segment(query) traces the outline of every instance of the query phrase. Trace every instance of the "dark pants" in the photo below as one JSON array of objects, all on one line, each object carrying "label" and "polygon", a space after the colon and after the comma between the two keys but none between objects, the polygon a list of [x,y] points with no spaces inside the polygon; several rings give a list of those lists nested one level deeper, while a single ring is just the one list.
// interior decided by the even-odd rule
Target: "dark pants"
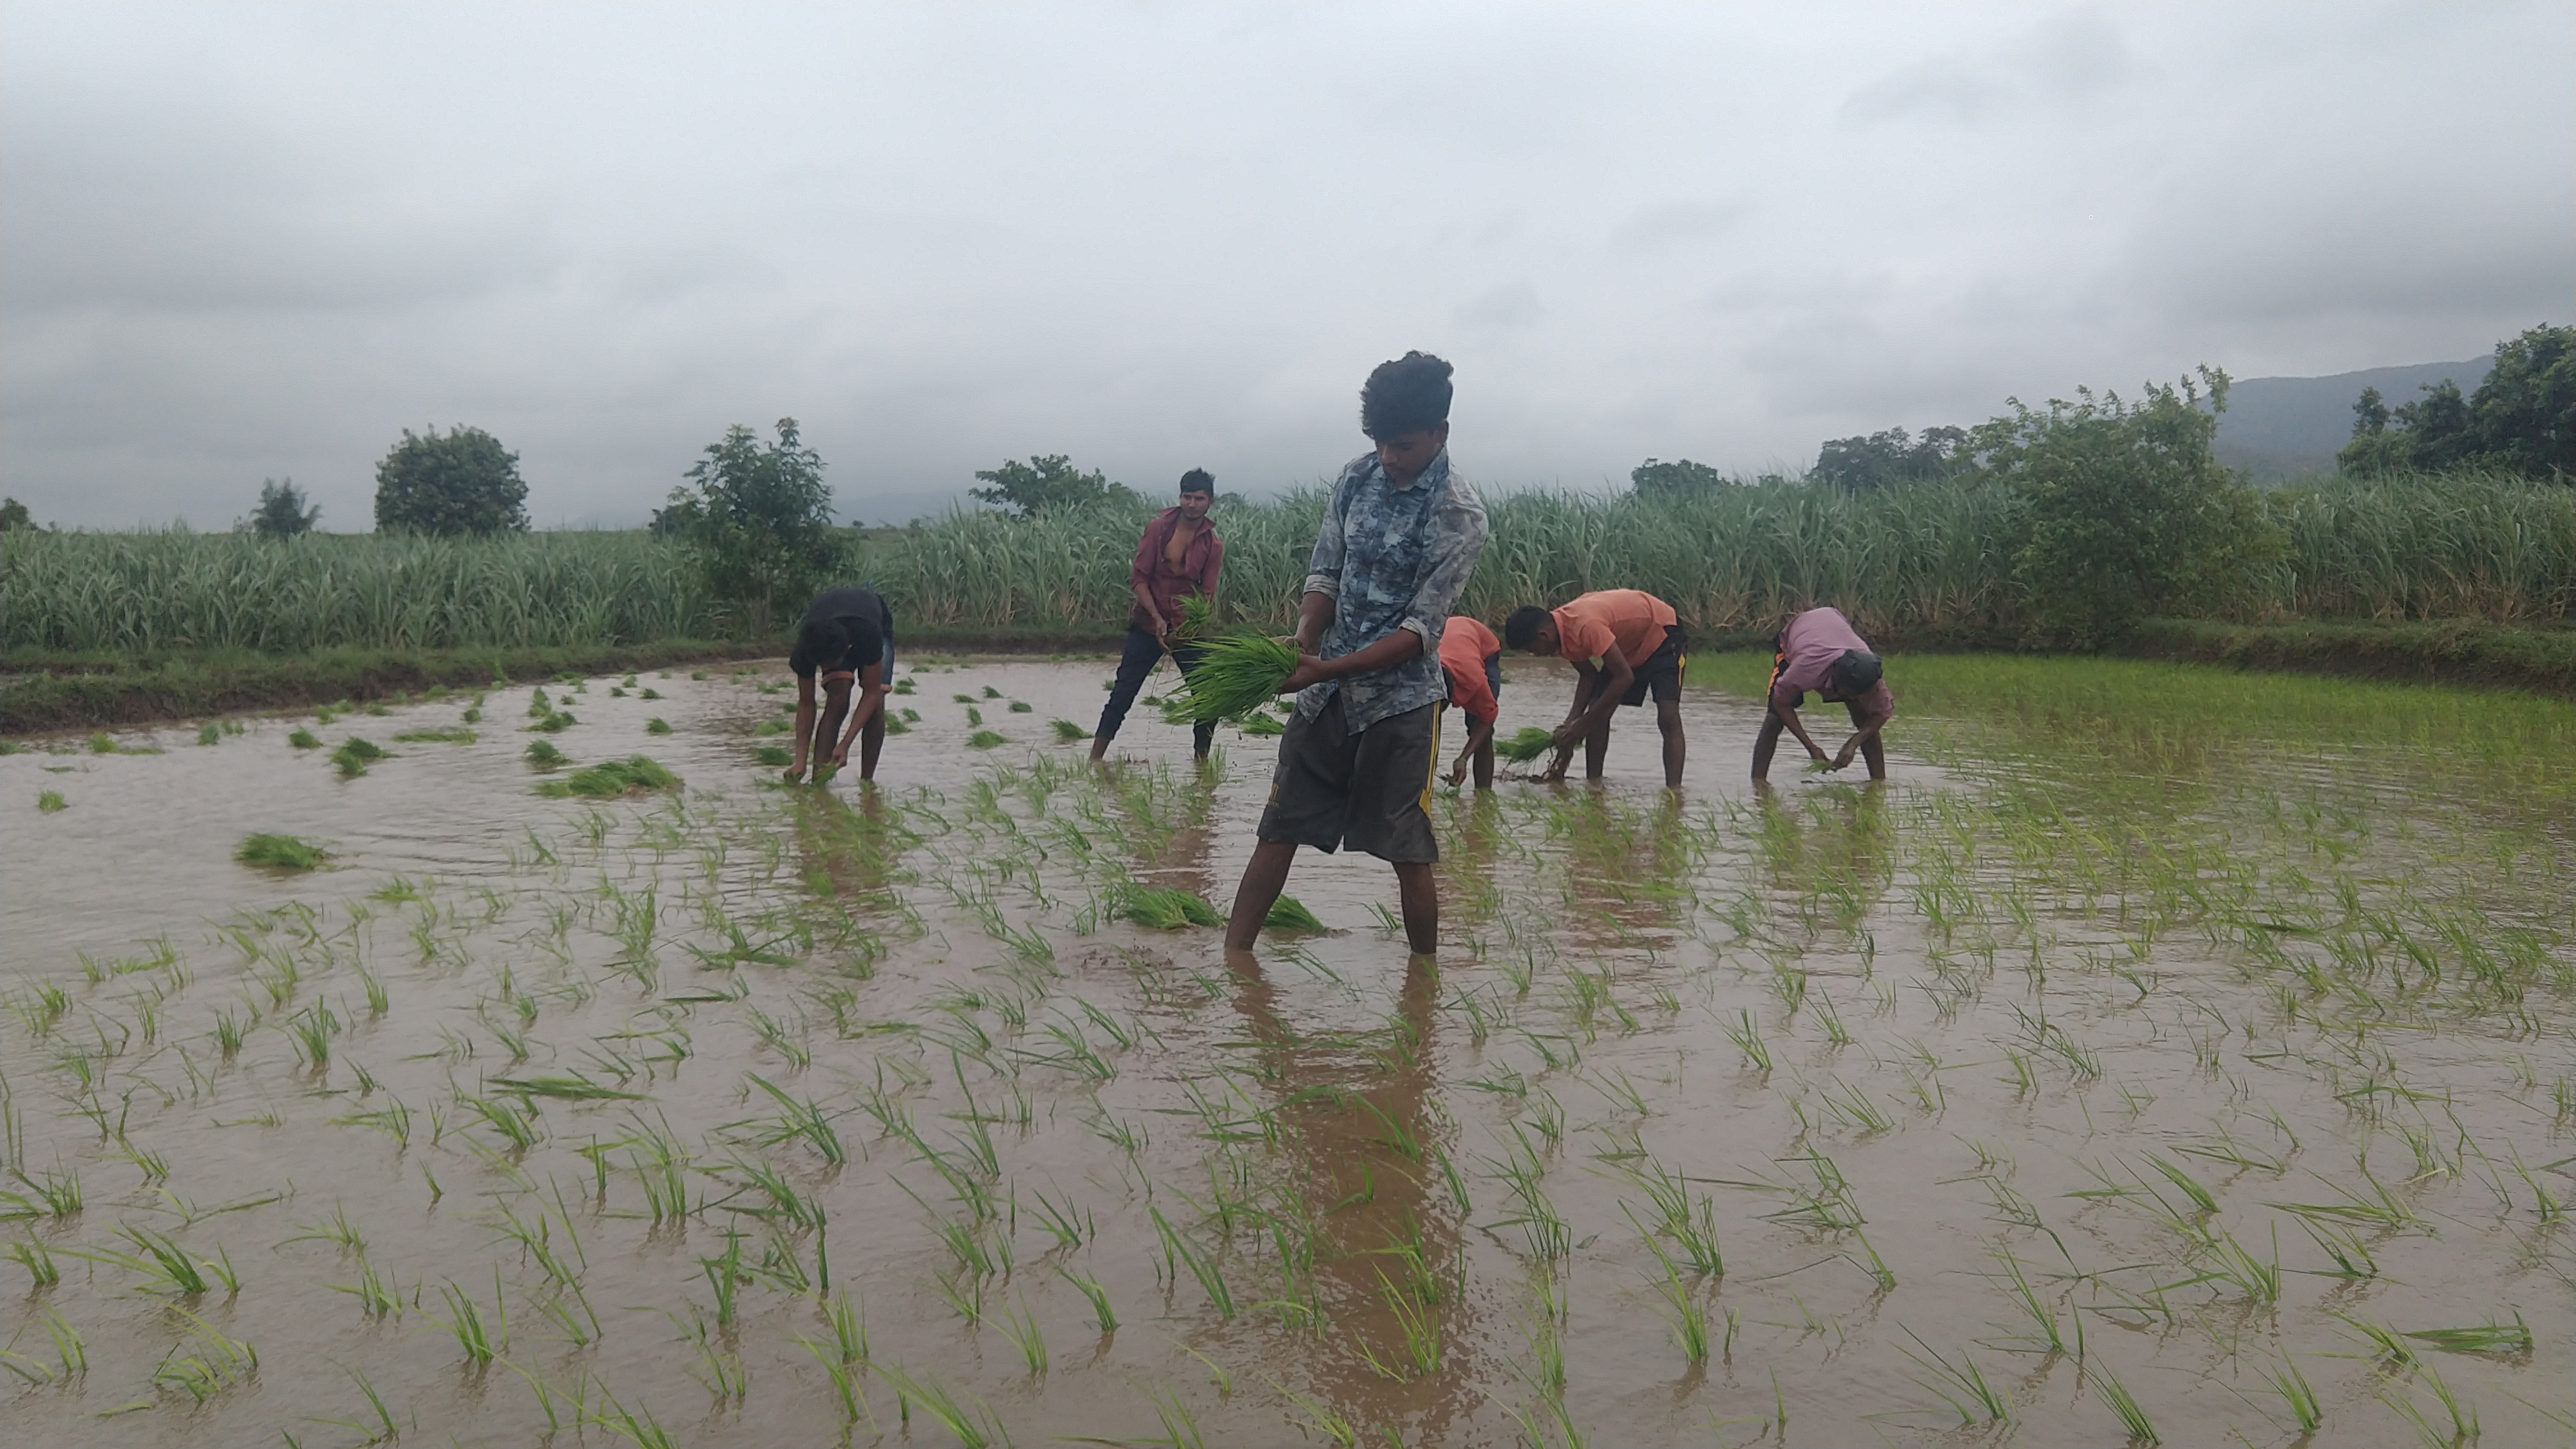
[{"label": "dark pants", "polygon": [[[1150,673],[1165,652],[1164,644],[1148,631],[1132,624],[1127,632],[1115,682],[1099,721],[1095,737],[1104,742],[1115,738]],[[1174,646],[1170,652],[1184,676],[1195,667],[1202,652],[1199,646],[1185,643]],[[1194,752],[1203,756],[1210,751],[1216,721],[1206,720],[1194,722]]]}]

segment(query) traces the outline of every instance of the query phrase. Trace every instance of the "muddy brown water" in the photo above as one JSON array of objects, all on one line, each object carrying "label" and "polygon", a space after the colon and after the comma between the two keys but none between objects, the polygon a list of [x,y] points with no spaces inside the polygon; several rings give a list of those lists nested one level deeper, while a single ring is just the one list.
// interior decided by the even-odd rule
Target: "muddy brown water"
[{"label": "muddy brown water", "polygon": [[[1251,843],[1274,742],[1224,729],[1210,768],[1143,706],[1104,773],[1046,724],[1097,717],[1105,662],[915,662],[877,784],[788,790],[751,753],[791,697],[779,665],[549,687],[580,721],[551,738],[577,763],[648,753],[686,789],[598,802],[537,797],[524,687],[487,694],[472,744],[395,741],[456,724],[466,696],[316,726],[394,752],[351,780],[266,718],[208,747],[173,729],[0,759],[7,1080],[9,1442],[137,1444],[677,1442],[1633,1443],[2128,1442],[2123,1393],[2168,1444],[2452,1442],[2455,1404],[2495,1445],[2566,1441],[2572,1428],[2569,1126],[2576,1121],[2568,828],[2478,786],[2480,764],[2249,747],[2175,759],[2072,750],[2006,707],[1900,720],[1885,789],[1781,769],[1768,797],[1741,781],[1755,703],[1694,684],[1689,788],[1666,796],[1650,716],[1624,711],[1603,784],[1436,793],[1445,922],[1438,964],[1406,961],[1381,863],[1305,854],[1288,887],[1327,926],[1228,962],[1213,931],[1118,920],[1131,886],[1181,887],[1224,907]],[[326,869],[279,876],[231,860],[254,830],[326,842]],[[1562,671],[1515,664],[1505,730],[1562,712]],[[153,1245],[220,1268],[194,1293],[154,1263]],[[1006,744],[975,750],[962,693]]]}]

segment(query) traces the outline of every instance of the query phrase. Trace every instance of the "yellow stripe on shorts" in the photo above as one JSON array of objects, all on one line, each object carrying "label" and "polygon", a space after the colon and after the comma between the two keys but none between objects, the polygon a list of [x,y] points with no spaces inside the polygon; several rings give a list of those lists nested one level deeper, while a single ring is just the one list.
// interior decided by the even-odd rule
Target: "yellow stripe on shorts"
[{"label": "yellow stripe on shorts", "polygon": [[1439,773],[1441,723],[1448,707],[1448,701],[1444,700],[1437,703],[1431,733],[1431,747],[1429,753],[1429,766],[1423,788],[1419,798],[1419,803],[1424,812],[1428,814]]}]

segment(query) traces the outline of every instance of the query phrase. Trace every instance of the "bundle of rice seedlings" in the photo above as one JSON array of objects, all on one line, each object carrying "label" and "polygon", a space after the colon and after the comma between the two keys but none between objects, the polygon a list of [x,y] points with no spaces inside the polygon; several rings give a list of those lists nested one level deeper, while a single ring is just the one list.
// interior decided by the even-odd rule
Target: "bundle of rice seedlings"
[{"label": "bundle of rice seedlings", "polygon": [[1503,758],[1516,763],[1528,763],[1549,752],[1554,746],[1553,732],[1541,727],[1529,726],[1523,728],[1507,739],[1496,739],[1495,744],[1496,753]]},{"label": "bundle of rice seedlings", "polygon": [[456,728],[416,730],[400,733],[395,736],[398,742],[465,744],[475,743],[477,738],[475,732],[468,728]]},{"label": "bundle of rice seedlings", "polygon": [[319,866],[328,854],[323,848],[288,835],[261,833],[247,836],[237,846],[234,857],[237,862],[256,867],[282,871],[307,871]]},{"label": "bundle of rice seedlings", "polygon": [[41,813],[56,813],[68,808],[65,798],[59,791],[44,790],[39,793],[37,807]]},{"label": "bundle of rice seedlings", "polygon": [[292,747],[300,750],[319,748],[323,742],[310,729],[299,726],[288,736],[288,741]]},{"label": "bundle of rice seedlings", "polygon": [[900,678],[893,684],[891,692],[900,695],[910,695],[916,693],[916,684],[911,678]]},{"label": "bundle of rice seedlings", "polygon": [[1033,713],[1033,706],[1026,701],[1012,700],[1008,705],[1009,712],[1018,713]]},{"label": "bundle of rice seedlings", "polygon": [[979,730],[969,736],[967,743],[972,747],[980,749],[987,749],[1006,743],[1005,737],[991,730]]},{"label": "bundle of rice seedlings", "polygon": [[1245,717],[1240,723],[1241,732],[1249,736],[1277,736],[1285,733],[1285,725],[1275,716],[1265,712],[1256,712]]},{"label": "bundle of rice seedlings", "polygon": [[966,709],[967,721],[970,726],[980,729],[984,725],[984,720],[979,708],[971,705]]},{"label": "bundle of rice seedlings", "polygon": [[1150,887],[1129,883],[1118,891],[1113,900],[1113,915],[1155,929],[1178,929],[1186,925],[1221,926],[1225,920],[1205,900],[1193,893],[1175,888]]},{"label": "bundle of rice seedlings", "polygon": [[986,699],[997,699],[1003,697],[998,688],[990,685],[982,686],[982,697]]},{"label": "bundle of rice seedlings", "polygon": [[550,733],[559,732],[578,723],[575,716],[568,711],[555,710],[550,712],[533,724],[527,727],[530,730]]},{"label": "bundle of rice seedlings", "polygon": [[772,718],[759,722],[751,732],[756,736],[766,736],[789,733],[793,728],[792,722],[785,719]]},{"label": "bundle of rice seedlings", "polygon": [[1273,701],[1299,661],[1295,646],[1250,630],[1235,630],[1206,640],[1196,665],[1185,674],[1165,712],[1181,720],[1238,719]]},{"label": "bundle of rice seedlings", "polygon": [[1069,743],[1091,738],[1093,732],[1068,719],[1058,718],[1049,721],[1057,739],[1061,742]]},{"label": "bundle of rice seedlings", "polygon": [[385,756],[386,752],[370,742],[358,737],[351,737],[328,756],[344,778],[353,778],[366,772],[368,764]]},{"label": "bundle of rice seedlings", "polygon": [[531,743],[525,752],[524,757],[528,763],[539,769],[554,769],[567,762],[567,757],[549,740],[540,739]]},{"label": "bundle of rice seedlings", "polygon": [[769,767],[782,767],[792,763],[792,752],[784,745],[764,744],[755,747],[753,753],[756,764]]},{"label": "bundle of rice seedlings", "polygon": [[1276,899],[1265,916],[1264,925],[1266,929],[1290,931],[1321,931],[1325,929],[1323,923],[1307,908],[1294,898],[1284,894]]},{"label": "bundle of rice seedlings", "polygon": [[1214,632],[1215,624],[1212,601],[1202,596],[1192,595],[1181,598],[1182,622],[1173,632],[1173,637],[1184,639],[1195,639]]},{"label": "bundle of rice seedlings", "polygon": [[537,793],[550,797],[614,798],[631,793],[675,790],[681,786],[680,779],[658,763],[645,756],[636,755],[621,761],[609,761],[579,770],[565,779],[540,783]]},{"label": "bundle of rice seedlings", "polygon": [[[904,716],[888,715],[884,721],[885,732],[890,735],[910,733],[910,725]],[[911,715],[911,711],[906,711],[905,716]]]},{"label": "bundle of rice seedlings", "polygon": [[653,717],[646,723],[646,730],[647,734],[666,735],[672,733],[672,727],[663,719],[659,717]]}]

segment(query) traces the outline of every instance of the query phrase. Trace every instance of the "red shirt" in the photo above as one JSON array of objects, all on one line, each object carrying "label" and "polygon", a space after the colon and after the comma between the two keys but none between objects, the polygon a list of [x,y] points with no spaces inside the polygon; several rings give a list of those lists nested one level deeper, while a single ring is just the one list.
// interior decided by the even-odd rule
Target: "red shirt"
[{"label": "red shirt", "polygon": [[1450,616],[1443,627],[1438,660],[1448,679],[1450,700],[1473,722],[1492,724],[1498,717],[1499,706],[1487,677],[1488,661],[1500,656],[1502,645],[1493,632],[1478,620],[1467,616]]},{"label": "red shirt", "polygon": [[1676,610],[1660,599],[1641,590],[1621,589],[1589,592],[1552,611],[1557,627],[1562,658],[1579,664],[1605,658],[1615,647],[1632,669],[1641,666],[1665,642],[1667,628],[1678,621]]},{"label": "red shirt", "polygon": [[[1176,625],[1180,615],[1179,598],[1192,595],[1213,599],[1224,552],[1210,519],[1201,518],[1195,535],[1186,547],[1180,569],[1172,570],[1166,559],[1167,544],[1182,518],[1179,507],[1165,508],[1143,531],[1131,569],[1131,585],[1142,585],[1152,597],[1166,627]],[[1153,622],[1140,604],[1131,608],[1131,625],[1153,631]]]}]

